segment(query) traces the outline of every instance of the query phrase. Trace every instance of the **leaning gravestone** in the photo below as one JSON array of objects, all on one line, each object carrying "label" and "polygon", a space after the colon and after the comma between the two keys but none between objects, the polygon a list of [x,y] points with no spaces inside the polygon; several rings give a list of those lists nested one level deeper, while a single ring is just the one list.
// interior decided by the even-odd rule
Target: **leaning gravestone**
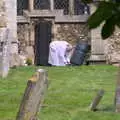
[{"label": "leaning gravestone", "polygon": [[91,112],[92,111],[96,111],[97,110],[97,106],[102,98],[104,94],[104,90],[102,89],[100,90],[99,90],[96,96],[92,102],[92,103],[90,107]]},{"label": "leaning gravestone", "polygon": [[115,111],[119,113],[120,113],[120,66],[119,69],[117,79],[116,89],[115,96]]},{"label": "leaning gravestone", "polygon": [[16,119],[17,120],[39,120],[37,119],[38,115],[37,117],[39,110],[40,110],[44,100],[44,96],[48,86],[48,80],[47,71],[43,69],[38,69],[40,70],[37,70],[36,74],[33,75],[32,78],[29,79],[27,85],[27,86],[24,93],[21,103]]}]

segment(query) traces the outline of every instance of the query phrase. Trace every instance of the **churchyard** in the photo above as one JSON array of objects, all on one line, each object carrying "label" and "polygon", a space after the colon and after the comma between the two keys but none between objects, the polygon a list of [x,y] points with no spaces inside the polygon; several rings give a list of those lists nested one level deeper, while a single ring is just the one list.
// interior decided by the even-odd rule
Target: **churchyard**
[{"label": "churchyard", "polygon": [[[47,70],[48,74],[48,82],[49,80],[48,89],[45,95],[45,99],[42,105],[42,107],[38,115],[38,118],[42,120],[97,120],[119,120],[120,118],[120,114],[115,112],[114,100],[115,94],[116,85],[117,73],[118,68],[108,65],[94,65],[86,66],[82,65],[84,66],[71,67],[73,66],[63,67],[36,67],[32,66],[24,67],[20,67],[11,69],[8,76],[5,78],[0,78],[0,120],[15,120],[21,101],[24,92],[27,84],[28,79],[33,75],[38,68],[41,68]],[[103,97],[97,107],[97,111],[90,111],[90,107],[91,103],[96,95],[96,94],[100,89],[104,89],[105,92]]]}]

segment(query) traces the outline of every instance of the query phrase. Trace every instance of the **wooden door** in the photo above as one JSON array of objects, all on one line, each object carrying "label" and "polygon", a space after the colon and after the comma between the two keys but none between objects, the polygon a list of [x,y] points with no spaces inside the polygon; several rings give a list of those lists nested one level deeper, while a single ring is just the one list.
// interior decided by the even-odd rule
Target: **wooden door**
[{"label": "wooden door", "polygon": [[48,65],[49,48],[49,44],[51,41],[51,29],[52,23],[50,22],[43,21],[36,25],[35,30],[35,65]]}]

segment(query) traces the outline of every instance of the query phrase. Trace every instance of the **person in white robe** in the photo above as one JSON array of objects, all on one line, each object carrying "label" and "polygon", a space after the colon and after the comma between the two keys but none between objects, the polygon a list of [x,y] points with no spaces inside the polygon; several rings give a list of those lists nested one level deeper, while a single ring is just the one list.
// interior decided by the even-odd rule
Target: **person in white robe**
[{"label": "person in white robe", "polygon": [[68,64],[70,60],[69,59],[71,58],[67,57],[70,55],[68,54],[70,51],[71,48],[72,50],[72,44],[71,46],[68,42],[64,41],[53,41],[50,43],[49,50],[49,54],[48,63],[52,65],[53,66],[64,66]]}]

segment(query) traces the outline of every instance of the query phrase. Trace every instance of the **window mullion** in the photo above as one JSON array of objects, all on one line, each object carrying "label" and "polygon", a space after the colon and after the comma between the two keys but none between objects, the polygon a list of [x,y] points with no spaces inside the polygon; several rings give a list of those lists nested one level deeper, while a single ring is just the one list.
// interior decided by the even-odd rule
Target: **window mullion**
[{"label": "window mullion", "polygon": [[34,0],[29,0],[29,11],[33,11],[34,9]]},{"label": "window mullion", "polygon": [[69,13],[70,15],[74,15],[74,0],[69,0]]},{"label": "window mullion", "polygon": [[53,12],[54,8],[54,0],[50,0],[50,10],[52,10]]}]

